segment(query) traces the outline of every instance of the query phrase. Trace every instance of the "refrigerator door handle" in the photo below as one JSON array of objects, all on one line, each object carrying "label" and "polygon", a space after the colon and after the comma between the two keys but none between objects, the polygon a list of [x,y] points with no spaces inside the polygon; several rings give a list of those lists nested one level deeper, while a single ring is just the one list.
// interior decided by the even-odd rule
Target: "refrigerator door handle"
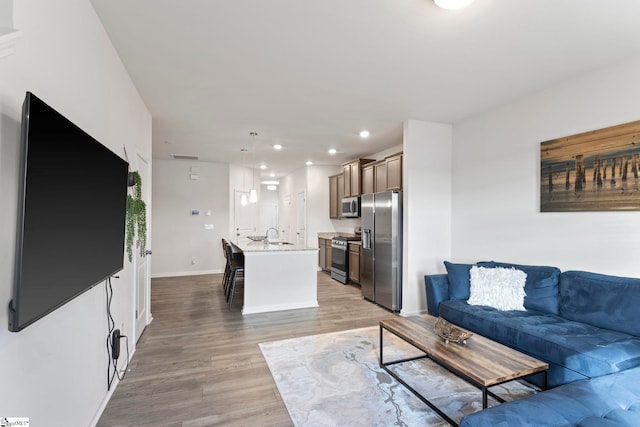
[{"label": "refrigerator door handle", "polygon": [[371,230],[369,229],[365,229],[363,230],[362,231],[362,245],[363,249],[371,249]]}]

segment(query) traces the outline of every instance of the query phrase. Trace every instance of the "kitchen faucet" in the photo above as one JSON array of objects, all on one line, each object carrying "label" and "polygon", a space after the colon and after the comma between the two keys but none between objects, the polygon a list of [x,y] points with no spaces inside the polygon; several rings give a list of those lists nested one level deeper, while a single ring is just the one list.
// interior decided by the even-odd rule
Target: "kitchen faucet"
[{"label": "kitchen faucet", "polygon": [[276,231],[276,238],[279,238],[279,233],[277,229],[273,227],[267,229],[265,234],[265,238],[268,243],[269,239],[269,231],[272,230]]}]

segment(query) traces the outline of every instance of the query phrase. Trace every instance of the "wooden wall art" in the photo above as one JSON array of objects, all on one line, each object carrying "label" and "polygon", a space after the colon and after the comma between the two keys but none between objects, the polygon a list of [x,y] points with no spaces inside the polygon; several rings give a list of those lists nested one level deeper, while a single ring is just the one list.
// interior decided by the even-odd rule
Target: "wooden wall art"
[{"label": "wooden wall art", "polygon": [[541,143],[540,164],[540,212],[595,211],[619,211],[640,210],[640,121],[633,122],[547,141]]}]

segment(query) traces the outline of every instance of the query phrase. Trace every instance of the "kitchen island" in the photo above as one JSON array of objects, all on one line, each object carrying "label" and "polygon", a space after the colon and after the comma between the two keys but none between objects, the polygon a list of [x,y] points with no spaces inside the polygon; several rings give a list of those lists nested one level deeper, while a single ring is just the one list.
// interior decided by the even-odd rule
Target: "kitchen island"
[{"label": "kitchen island", "polygon": [[257,313],[314,307],[318,307],[317,296],[317,270],[318,248],[303,247],[278,241],[268,243],[264,241],[256,242],[246,239],[231,242],[244,253],[244,299],[242,315]]}]

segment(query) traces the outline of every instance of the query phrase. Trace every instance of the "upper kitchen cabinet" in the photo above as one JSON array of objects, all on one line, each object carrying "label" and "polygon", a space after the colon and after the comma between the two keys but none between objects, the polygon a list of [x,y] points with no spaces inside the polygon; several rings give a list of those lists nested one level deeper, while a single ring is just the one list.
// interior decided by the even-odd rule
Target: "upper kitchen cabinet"
[{"label": "upper kitchen cabinet", "polygon": [[367,164],[375,161],[371,159],[358,159],[343,165],[344,185],[344,197],[358,196],[362,194],[362,167]]},{"label": "upper kitchen cabinet", "polygon": [[340,210],[341,196],[339,200],[339,194],[338,190],[339,186],[339,177],[343,186],[344,178],[342,173],[338,175],[334,175],[329,177],[330,213],[330,218],[335,219],[340,218]]},{"label": "upper kitchen cabinet", "polygon": [[330,176],[329,178],[330,218],[333,219],[338,219],[342,218],[341,209],[342,198],[345,197],[345,181],[344,172],[339,174]]},{"label": "upper kitchen cabinet", "polygon": [[385,160],[387,171],[386,169],[387,186],[386,191],[394,190],[402,190],[402,163],[403,153],[398,153],[388,157]]},{"label": "upper kitchen cabinet", "polygon": [[402,189],[402,153],[398,153],[387,157],[385,159],[368,164],[362,168],[362,194],[367,194]]},{"label": "upper kitchen cabinet", "polygon": [[374,167],[375,163],[371,163],[362,167],[362,194],[369,194],[374,193],[375,185],[375,176]]}]

